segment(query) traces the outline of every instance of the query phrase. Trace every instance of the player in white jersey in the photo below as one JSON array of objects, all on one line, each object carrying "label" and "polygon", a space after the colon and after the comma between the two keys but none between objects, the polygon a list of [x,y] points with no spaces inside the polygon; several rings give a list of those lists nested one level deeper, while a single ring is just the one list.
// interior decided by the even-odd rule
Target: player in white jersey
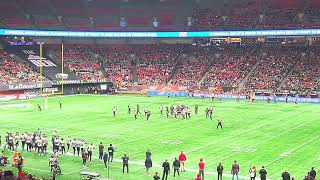
[{"label": "player in white jersey", "polygon": [[162,104],[160,107],[160,114],[162,117],[163,113],[164,108]]},{"label": "player in white jersey", "polygon": [[114,106],[112,110],[113,114],[113,118],[114,117],[116,116],[117,108]]},{"label": "player in white jersey", "polygon": [[65,147],[65,142],[63,138],[61,138],[60,143],[60,149],[62,154],[64,154],[66,152]]}]

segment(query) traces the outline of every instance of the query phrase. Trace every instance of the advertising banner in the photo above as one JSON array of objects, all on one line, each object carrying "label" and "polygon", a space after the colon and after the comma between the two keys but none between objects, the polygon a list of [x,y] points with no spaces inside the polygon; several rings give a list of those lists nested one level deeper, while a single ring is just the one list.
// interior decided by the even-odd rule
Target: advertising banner
[{"label": "advertising banner", "polygon": [[[182,97],[186,97],[190,96],[195,97],[201,97],[205,98],[207,97],[211,97],[211,94],[205,93],[196,93],[178,92],[173,92],[153,91],[148,91],[147,94],[151,96],[165,96]],[[320,98],[313,98],[295,97],[288,97],[288,102],[293,102],[297,101],[299,103],[320,103]],[[271,101],[272,102],[285,102],[287,98],[283,97],[265,96],[257,96],[256,95],[255,100],[262,101],[267,101],[268,97]],[[228,99],[235,99],[239,98],[241,100],[245,100],[245,96],[243,95],[239,96],[234,94],[215,94],[214,96],[215,98]]]},{"label": "advertising banner", "polygon": [[[41,83],[19,83],[17,84],[1,84],[0,87],[0,91],[16,90],[33,89],[37,89],[41,87]],[[52,83],[50,82],[43,82],[42,85],[43,88],[50,87],[52,87]]]}]

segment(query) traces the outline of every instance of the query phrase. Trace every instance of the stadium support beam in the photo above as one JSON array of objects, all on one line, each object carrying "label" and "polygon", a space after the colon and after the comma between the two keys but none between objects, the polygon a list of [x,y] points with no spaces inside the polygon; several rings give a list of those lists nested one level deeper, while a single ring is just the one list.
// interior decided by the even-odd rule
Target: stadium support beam
[{"label": "stadium support beam", "polygon": [[39,27],[36,23],[32,15],[24,10],[25,9],[21,7],[21,5],[16,1],[18,0],[14,0],[15,3],[17,8],[18,8],[19,11],[23,13],[25,17],[29,16],[28,18],[28,22],[31,24],[34,29],[39,29]]},{"label": "stadium support beam", "polygon": [[[52,2],[52,0],[48,0],[49,6],[49,10],[50,8],[51,14],[53,14],[59,21],[58,16],[62,16],[59,14],[58,14]],[[64,26],[65,29],[68,29],[68,27],[64,22],[63,20],[61,23],[63,27]]]}]

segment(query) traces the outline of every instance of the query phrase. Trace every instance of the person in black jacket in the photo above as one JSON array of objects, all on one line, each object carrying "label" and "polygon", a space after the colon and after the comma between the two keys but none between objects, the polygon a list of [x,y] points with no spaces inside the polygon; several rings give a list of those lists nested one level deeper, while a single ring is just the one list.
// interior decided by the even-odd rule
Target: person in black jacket
[{"label": "person in black jacket", "polygon": [[283,171],[281,178],[282,176],[282,180],[291,180],[290,177],[290,175],[286,169],[284,173]]},{"label": "person in black jacket", "polygon": [[218,180],[222,180],[222,176],[224,168],[221,162],[220,161],[217,167],[218,176]]},{"label": "person in black jacket", "polygon": [[313,180],[317,179],[316,178],[316,170],[315,172],[314,167],[312,167],[310,172],[309,173],[312,179]]},{"label": "person in black jacket", "polygon": [[147,156],[145,162],[146,171],[146,175],[149,176],[150,175],[149,171],[152,166],[152,161],[150,156]]},{"label": "person in black jacket", "polygon": [[178,176],[180,176],[179,172],[180,166],[180,162],[176,157],[174,162],[173,162],[174,176],[174,178],[177,171]]},{"label": "person in black jacket", "polygon": [[162,180],[167,180],[168,175],[170,170],[170,165],[168,161],[166,159],[165,162],[164,161],[162,165],[163,169],[163,173]]},{"label": "person in black jacket", "polygon": [[263,168],[259,171],[260,177],[261,180],[266,180],[267,171],[264,169],[264,166],[261,167]]},{"label": "person in black jacket", "polygon": [[123,157],[122,156],[123,163],[123,167],[122,171],[124,174],[124,170],[126,166],[127,174],[129,170],[128,165],[129,158],[125,153]]},{"label": "person in black jacket", "polygon": [[155,175],[153,177],[154,180],[160,180],[160,178],[157,171],[156,173],[155,171]]}]

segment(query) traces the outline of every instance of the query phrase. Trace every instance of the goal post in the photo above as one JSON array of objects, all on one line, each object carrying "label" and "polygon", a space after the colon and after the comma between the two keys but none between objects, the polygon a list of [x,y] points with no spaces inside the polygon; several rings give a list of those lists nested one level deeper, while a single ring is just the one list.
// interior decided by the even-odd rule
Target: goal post
[{"label": "goal post", "polygon": [[61,72],[57,74],[56,73],[57,80],[59,77],[61,88],[61,90],[59,90],[59,87],[57,92],[45,92],[44,94],[43,82],[44,84],[43,67],[43,59],[46,59],[44,58],[43,57],[43,47],[44,43],[40,43],[39,47],[40,55],[40,72],[39,70],[40,76],[40,95],[43,96],[61,95],[65,94],[64,93],[64,80],[66,77],[64,73],[64,46],[65,45],[61,44]]}]

